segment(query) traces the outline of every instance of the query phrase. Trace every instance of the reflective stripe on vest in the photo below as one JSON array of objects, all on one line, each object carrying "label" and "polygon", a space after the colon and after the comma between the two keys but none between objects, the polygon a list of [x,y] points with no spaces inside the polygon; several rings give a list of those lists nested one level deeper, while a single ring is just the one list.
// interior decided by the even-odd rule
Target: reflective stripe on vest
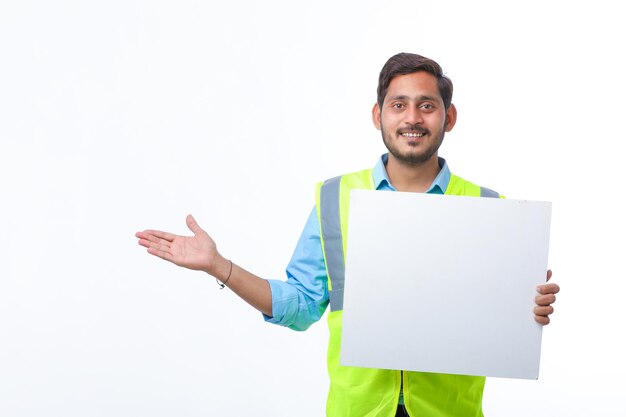
[{"label": "reflective stripe on vest", "polygon": [[496,192],[490,189],[484,187],[480,187],[480,197],[497,198],[501,197],[500,196],[499,193]]},{"label": "reflective stripe on vest", "polygon": [[345,278],[345,258],[343,248],[343,243],[341,230],[340,207],[340,189],[341,177],[335,177],[325,182],[320,191],[320,225],[322,231],[326,261],[328,275],[332,284],[329,293],[329,301],[331,311],[343,310],[343,293]]}]

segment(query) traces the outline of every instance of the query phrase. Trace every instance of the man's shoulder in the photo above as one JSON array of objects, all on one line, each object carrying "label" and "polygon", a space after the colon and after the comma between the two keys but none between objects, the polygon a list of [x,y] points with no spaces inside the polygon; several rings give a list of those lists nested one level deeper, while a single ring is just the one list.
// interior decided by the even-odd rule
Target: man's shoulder
[{"label": "man's shoulder", "polygon": [[451,173],[449,183],[445,194],[454,195],[470,195],[483,197],[500,198],[504,198],[498,192],[486,187],[477,184]]},{"label": "man's shoulder", "polygon": [[329,178],[325,180],[320,182],[320,184],[324,184],[333,182],[346,181],[372,182],[373,168],[369,168],[358,171],[351,172]]}]

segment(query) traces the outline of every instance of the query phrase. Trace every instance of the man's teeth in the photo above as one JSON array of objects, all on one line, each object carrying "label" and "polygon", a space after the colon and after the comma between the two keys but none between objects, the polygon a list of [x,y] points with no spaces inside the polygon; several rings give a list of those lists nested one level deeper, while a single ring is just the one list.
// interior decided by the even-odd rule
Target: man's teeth
[{"label": "man's teeth", "polygon": [[421,137],[425,135],[425,133],[414,133],[406,132],[401,134],[403,135],[401,136],[408,137]]}]

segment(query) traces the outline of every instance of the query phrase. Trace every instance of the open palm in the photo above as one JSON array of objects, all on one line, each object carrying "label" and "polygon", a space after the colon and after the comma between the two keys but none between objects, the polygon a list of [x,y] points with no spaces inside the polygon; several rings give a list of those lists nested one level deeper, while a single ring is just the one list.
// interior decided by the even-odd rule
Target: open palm
[{"label": "open palm", "polygon": [[194,236],[181,236],[166,232],[155,230],[145,230],[141,232],[137,232],[135,236],[139,239],[138,243],[147,248],[148,253],[188,269],[210,271],[215,263],[217,255],[216,245],[212,238],[198,225],[192,215],[188,215],[186,219],[187,226],[194,234]]}]

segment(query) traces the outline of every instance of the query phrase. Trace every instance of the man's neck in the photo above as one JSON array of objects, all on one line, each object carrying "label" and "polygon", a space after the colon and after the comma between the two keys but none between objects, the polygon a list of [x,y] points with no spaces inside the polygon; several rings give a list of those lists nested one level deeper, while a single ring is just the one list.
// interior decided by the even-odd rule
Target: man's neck
[{"label": "man's neck", "polygon": [[430,159],[419,165],[409,165],[398,160],[390,154],[389,155],[386,166],[386,170],[390,181],[396,190],[408,192],[423,192],[427,191],[436,177],[440,170],[437,154],[433,155]]}]

